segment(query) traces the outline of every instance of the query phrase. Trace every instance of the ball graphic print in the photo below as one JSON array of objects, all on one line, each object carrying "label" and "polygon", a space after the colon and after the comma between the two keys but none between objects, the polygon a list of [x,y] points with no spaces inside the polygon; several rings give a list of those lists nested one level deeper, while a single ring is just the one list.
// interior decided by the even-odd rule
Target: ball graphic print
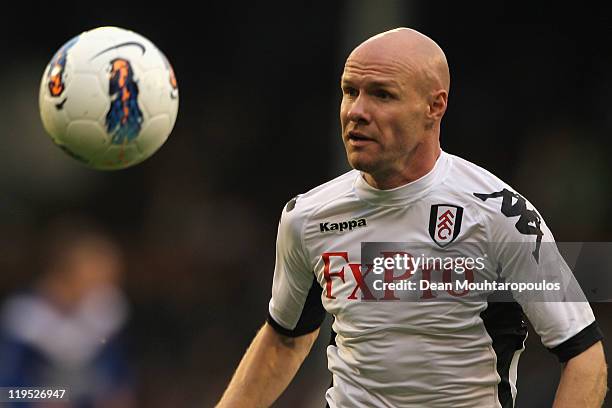
[{"label": "ball graphic print", "polygon": [[141,162],[157,151],[167,139],[175,123],[178,110],[178,86],[172,67],[162,52],[150,41],[135,32],[115,27],[100,27],[80,34],[67,42],[57,51],[44,71],[40,86],[39,103],[41,118],[45,129],[55,144],[73,158],[94,169],[107,170],[123,169]]}]

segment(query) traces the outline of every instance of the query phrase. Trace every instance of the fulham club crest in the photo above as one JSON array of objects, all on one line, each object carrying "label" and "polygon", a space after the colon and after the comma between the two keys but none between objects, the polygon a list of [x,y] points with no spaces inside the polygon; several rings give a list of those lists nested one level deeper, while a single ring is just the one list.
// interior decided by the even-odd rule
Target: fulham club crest
[{"label": "fulham club crest", "polygon": [[459,206],[446,204],[431,205],[431,209],[429,223],[429,233],[434,242],[441,247],[444,247],[453,242],[460,232],[463,212],[463,208]]}]

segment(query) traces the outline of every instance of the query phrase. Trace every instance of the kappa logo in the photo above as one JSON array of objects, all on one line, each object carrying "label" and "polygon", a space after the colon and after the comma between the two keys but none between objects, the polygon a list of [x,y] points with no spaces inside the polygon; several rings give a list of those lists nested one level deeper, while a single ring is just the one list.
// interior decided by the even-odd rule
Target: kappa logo
[{"label": "kappa logo", "polygon": [[291,212],[295,207],[297,200],[299,196],[297,195],[291,199],[286,205],[286,212]]},{"label": "kappa logo", "polygon": [[448,204],[437,204],[431,206],[429,225],[429,233],[434,242],[441,247],[444,247],[453,242],[460,233],[463,213],[463,208],[459,206]]},{"label": "kappa logo", "polygon": [[342,232],[346,230],[350,231],[354,229],[367,226],[367,222],[365,218],[355,219],[347,221],[337,222],[339,223],[328,222],[320,223],[320,232],[325,233],[325,232],[336,231]]},{"label": "kappa logo", "polygon": [[507,217],[519,217],[515,225],[516,229],[522,234],[527,235],[536,235],[536,246],[532,254],[536,262],[539,263],[539,254],[542,237],[544,234],[541,228],[542,219],[535,209],[527,209],[527,200],[517,193],[504,188],[500,191],[487,194],[485,193],[472,193],[478,198],[484,201],[489,199],[502,198],[501,213]]}]

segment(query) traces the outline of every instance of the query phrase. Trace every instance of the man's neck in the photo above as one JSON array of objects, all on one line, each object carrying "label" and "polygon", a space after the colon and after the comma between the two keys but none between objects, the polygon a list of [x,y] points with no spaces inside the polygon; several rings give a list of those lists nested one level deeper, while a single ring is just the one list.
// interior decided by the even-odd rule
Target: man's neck
[{"label": "man's neck", "polygon": [[420,145],[412,152],[407,160],[408,165],[404,166],[404,170],[387,172],[384,174],[377,174],[363,173],[363,177],[368,184],[373,187],[380,190],[387,190],[399,187],[419,179],[429,173],[433,168],[441,152],[439,141],[432,146]]}]

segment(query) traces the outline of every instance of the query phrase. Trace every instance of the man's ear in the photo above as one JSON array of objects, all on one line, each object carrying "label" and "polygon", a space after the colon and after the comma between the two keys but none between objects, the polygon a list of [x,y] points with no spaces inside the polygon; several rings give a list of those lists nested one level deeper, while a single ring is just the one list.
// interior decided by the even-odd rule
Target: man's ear
[{"label": "man's ear", "polygon": [[435,121],[440,121],[447,109],[448,93],[445,89],[441,89],[434,92],[430,95],[428,103],[429,103],[428,112],[428,119]]}]

